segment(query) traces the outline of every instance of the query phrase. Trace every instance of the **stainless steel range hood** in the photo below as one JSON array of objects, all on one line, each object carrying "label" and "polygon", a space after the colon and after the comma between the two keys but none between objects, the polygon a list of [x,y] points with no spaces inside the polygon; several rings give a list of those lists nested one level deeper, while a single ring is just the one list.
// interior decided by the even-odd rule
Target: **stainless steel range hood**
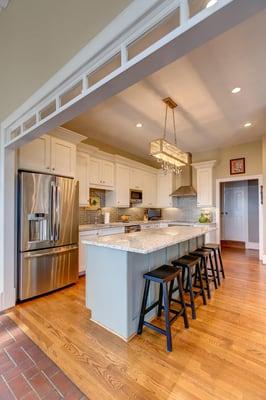
[{"label": "stainless steel range hood", "polygon": [[173,197],[188,197],[195,196],[197,195],[196,191],[192,185],[192,165],[191,167],[192,160],[192,156],[189,152],[189,165],[183,168],[183,171],[181,175],[181,179],[182,185],[174,191],[171,195]]}]

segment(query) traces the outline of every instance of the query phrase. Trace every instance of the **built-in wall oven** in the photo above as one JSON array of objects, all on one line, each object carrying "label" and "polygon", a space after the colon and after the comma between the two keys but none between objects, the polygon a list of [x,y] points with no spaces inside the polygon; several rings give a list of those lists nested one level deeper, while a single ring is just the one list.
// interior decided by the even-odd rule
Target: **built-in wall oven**
[{"label": "built-in wall oven", "polygon": [[143,194],[141,190],[136,190],[130,189],[130,205],[133,206],[140,204],[143,202]]}]

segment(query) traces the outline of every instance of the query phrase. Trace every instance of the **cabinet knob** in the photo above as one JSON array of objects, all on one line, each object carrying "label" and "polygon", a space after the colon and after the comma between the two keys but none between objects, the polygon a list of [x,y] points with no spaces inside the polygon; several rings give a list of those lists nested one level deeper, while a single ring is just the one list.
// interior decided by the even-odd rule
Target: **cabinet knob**
[{"label": "cabinet knob", "polygon": [[56,168],[52,168],[53,172],[55,169]]},{"label": "cabinet knob", "polygon": [[48,166],[45,168],[48,170],[51,168]]}]

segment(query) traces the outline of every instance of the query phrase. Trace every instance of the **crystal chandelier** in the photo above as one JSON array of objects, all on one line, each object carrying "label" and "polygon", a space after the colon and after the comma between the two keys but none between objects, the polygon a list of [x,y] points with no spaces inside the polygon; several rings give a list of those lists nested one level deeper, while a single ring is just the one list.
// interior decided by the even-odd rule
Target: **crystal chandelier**
[{"label": "crystal chandelier", "polygon": [[[170,171],[179,174],[182,172],[182,167],[186,166],[189,162],[188,153],[183,152],[182,150],[177,147],[177,140],[175,118],[174,109],[178,106],[170,97],[163,99],[163,101],[166,105],[165,117],[164,124],[164,134],[163,138],[156,139],[150,142],[150,155],[156,158],[157,162],[159,162],[163,170],[167,172]],[[168,112],[169,107],[172,110],[173,128],[175,143],[173,144],[166,140],[166,131]]]}]

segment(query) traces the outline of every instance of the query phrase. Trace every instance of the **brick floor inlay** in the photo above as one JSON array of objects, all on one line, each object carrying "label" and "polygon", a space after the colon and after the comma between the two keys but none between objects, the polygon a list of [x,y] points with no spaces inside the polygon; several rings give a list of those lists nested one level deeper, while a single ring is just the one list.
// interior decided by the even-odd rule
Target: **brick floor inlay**
[{"label": "brick floor inlay", "polygon": [[71,381],[20,329],[10,318],[5,315],[0,315],[0,400],[51,400],[55,399],[76,400],[86,400],[87,398]]}]

